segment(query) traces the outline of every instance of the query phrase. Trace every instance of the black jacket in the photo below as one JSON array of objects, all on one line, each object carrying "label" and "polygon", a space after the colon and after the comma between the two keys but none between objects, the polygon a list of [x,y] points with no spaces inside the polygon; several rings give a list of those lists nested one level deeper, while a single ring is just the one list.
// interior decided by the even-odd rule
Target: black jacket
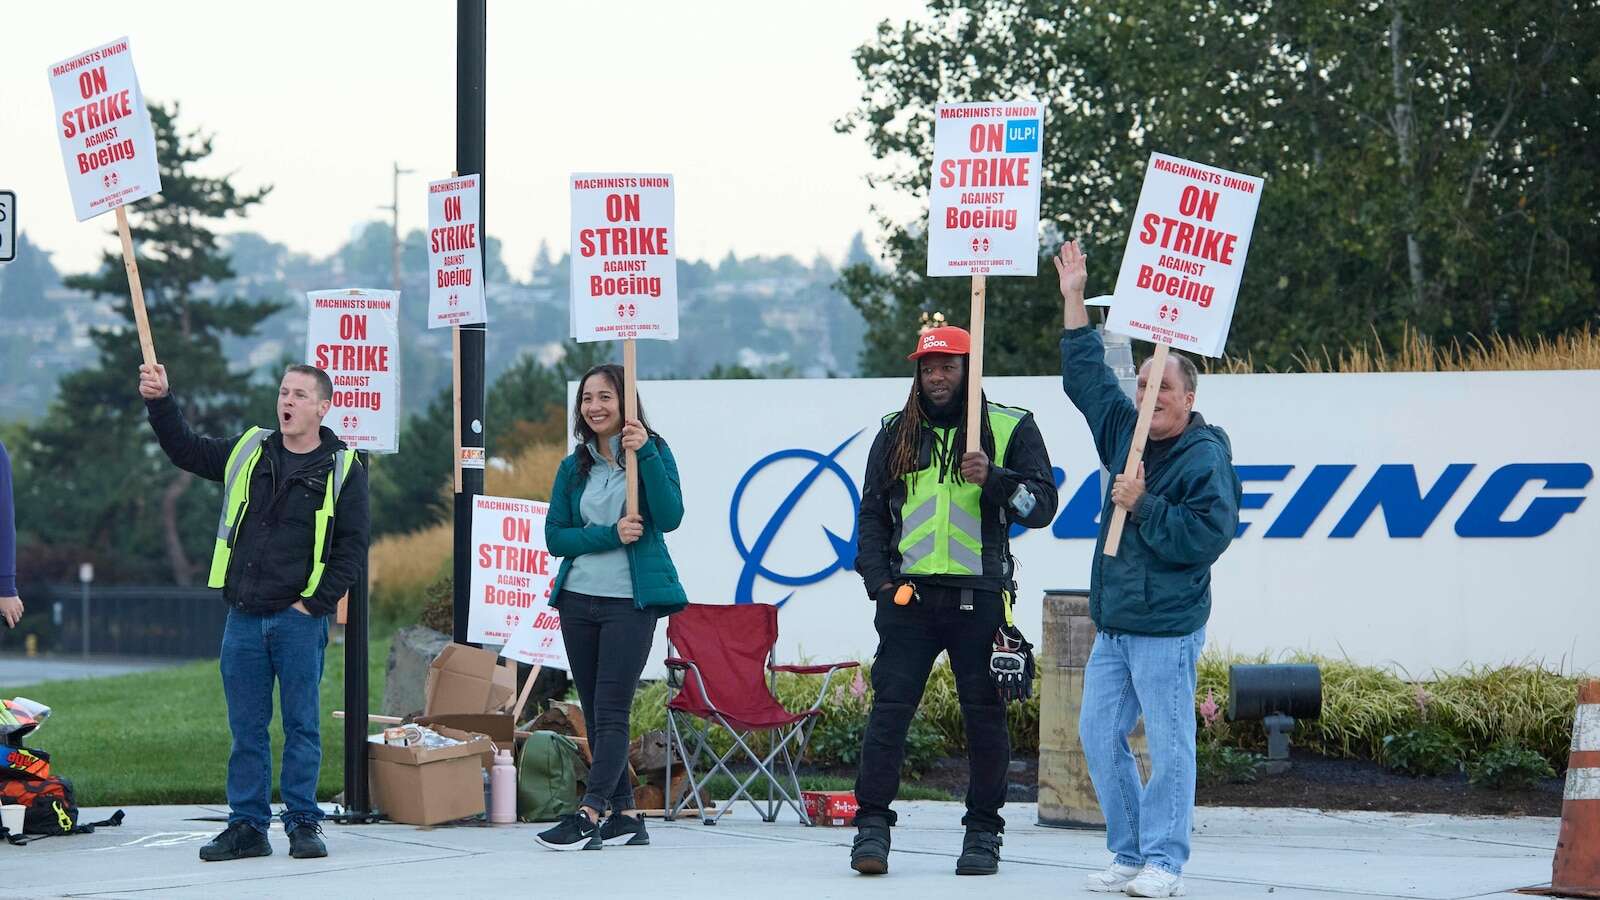
[{"label": "black jacket", "polygon": [[[1004,535],[1012,523],[1036,529],[1052,522],[1058,505],[1058,493],[1047,449],[1031,412],[1018,423],[1009,442],[1005,460],[991,462],[990,473],[981,489],[983,576],[916,576],[914,582],[989,591],[1003,590],[1012,577],[1000,548],[1010,546]],[[869,454],[858,520],[858,552],[855,566],[870,597],[885,583],[905,580],[898,573],[901,559],[895,539],[906,491],[903,479],[890,479],[887,460],[900,424],[898,416],[880,429]],[[1035,499],[1035,506],[1026,517],[1020,516],[1007,504],[1020,483],[1025,486]],[[933,456],[934,437],[932,427],[923,427],[919,466],[925,468]],[[955,478],[960,465],[948,477]]]},{"label": "black jacket", "polygon": [[[311,572],[316,510],[321,506],[336,451],[346,447],[329,428],[323,427],[317,457],[280,484],[275,460],[282,447],[281,434],[274,430],[267,439],[250,481],[248,507],[239,526],[223,592],[226,602],[239,610],[258,614],[282,611],[300,598]],[[329,615],[355,581],[368,552],[370,524],[366,467],[357,462],[351,468],[336,505],[328,556],[321,581],[314,595],[304,603],[314,615]],[[200,436],[189,428],[176,401],[170,396],[146,402],[149,420],[163,450],[177,467],[216,482],[224,480],[227,460],[239,437],[223,440]]]}]

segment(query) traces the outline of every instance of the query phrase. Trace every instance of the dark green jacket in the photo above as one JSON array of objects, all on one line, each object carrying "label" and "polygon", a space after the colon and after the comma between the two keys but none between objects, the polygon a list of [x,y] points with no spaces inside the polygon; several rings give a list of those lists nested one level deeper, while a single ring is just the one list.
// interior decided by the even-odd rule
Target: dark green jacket
[{"label": "dark green jacket", "polygon": [[[640,540],[626,546],[633,589],[634,604],[640,609],[652,608],[662,615],[672,614],[688,603],[663,535],[680,526],[684,510],[678,470],[670,449],[660,437],[653,435],[637,453],[640,483],[640,509],[644,527]],[[555,477],[545,529],[548,551],[562,560],[551,590],[551,606],[558,608],[561,588],[569,571],[571,556],[623,547],[614,523],[585,525],[578,509],[588,477],[578,475],[576,456],[588,450],[582,446],[563,460]]]},{"label": "dark green jacket", "polygon": [[[1117,557],[1105,557],[1103,547],[1114,509],[1108,492],[1104,499],[1091,573],[1090,616],[1102,632],[1181,637],[1205,625],[1211,608],[1211,567],[1230,543],[1238,527],[1241,487],[1232,465],[1231,446],[1224,431],[1194,414],[1173,448],[1153,467],[1146,464],[1146,493],[1126,522]],[[1102,463],[1113,473],[1122,473],[1130,450],[1138,412],[1105,362],[1102,338],[1091,326],[1064,332],[1061,345],[1064,389],[1072,402],[1085,417]]]}]

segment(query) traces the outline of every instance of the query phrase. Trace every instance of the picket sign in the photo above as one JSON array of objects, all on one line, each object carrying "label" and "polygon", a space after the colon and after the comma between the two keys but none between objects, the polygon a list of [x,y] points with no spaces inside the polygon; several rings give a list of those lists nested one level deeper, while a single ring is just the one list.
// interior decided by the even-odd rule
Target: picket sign
[{"label": "picket sign", "polygon": [[[578,341],[623,340],[623,421],[637,418],[637,338],[672,340],[678,336],[678,307],[676,279],[675,181],[670,174],[574,174],[570,178],[572,241],[570,276],[570,320],[573,338]],[[636,452],[626,451],[626,515],[639,515],[639,490]]]},{"label": "picket sign", "polygon": [[935,111],[934,157],[930,201],[928,276],[969,275],[971,279],[966,452],[981,451],[983,349],[987,276],[1006,274],[1033,276],[1037,271],[1043,105],[1032,100],[1003,103],[940,104]]},{"label": "picket sign", "polygon": [[[1137,476],[1171,346],[1214,357],[1222,356],[1233,314],[1264,180],[1152,152],[1131,227],[1106,327],[1110,331],[1156,344],[1124,474],[1129,479]],[[1105,555],[1117,556],[1128,510],[1116,506],[1104,546]]]},{"label": "picket sign", "polygon": [[55,127],[78,221],[83,222],[114,209],[143,363],[155,367],[157,362],[125,205],[161,192],[156,140],[133,63],[129,38],[123,37],[51,65],[48,71],[54,104]]}]

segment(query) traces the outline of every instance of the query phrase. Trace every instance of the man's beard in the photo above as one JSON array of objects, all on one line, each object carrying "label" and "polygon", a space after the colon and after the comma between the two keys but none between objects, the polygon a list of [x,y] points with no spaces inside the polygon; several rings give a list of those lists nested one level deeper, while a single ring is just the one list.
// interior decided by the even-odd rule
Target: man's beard
[{"label": "man's beard", "polygon": [[945,420],[958,413],[961,408],[964,395],[964,386],[951,389],[946,401],[942,403],[936,403],[925,390],[919,392],[919,399],[925,415],[934,420]]}]

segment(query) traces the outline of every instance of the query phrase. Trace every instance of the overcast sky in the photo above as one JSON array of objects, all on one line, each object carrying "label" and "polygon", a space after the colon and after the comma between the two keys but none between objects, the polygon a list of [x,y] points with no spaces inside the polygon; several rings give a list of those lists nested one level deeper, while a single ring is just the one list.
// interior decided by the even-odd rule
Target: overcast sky
[{"label": "overcast sky", "polygon": [[[861,89],[851,55],[884,18],[902,21],[923,7],[913,0],[812,0],[803,4],[740,2],[661,3],[620,0],[601,5],[491,0],[488,11],[487,233],[502,240],[512,272],[525,277],[542,238],[558,256],[569,243],[569,172],[666,171],[676,175],[679,254],[691,258],[791,253],[807,260],[820,251],[837,261],[855,230],[876,231],[869,209],[875,201],[900,217],[915,214],[911,202],[866,187],[865,174],[879,169],[860,137],[835,134],[832,123],[854,108]],[[126,34],[147,100],[182,102],[181,125],[203,127],[217,138],[209,172],[233,173],[236,186],[274,185],[272,196],[239,225],[299,251],[330,254],[363,222],[388,216],[393,161],[418,172],[400,179],[401,228],[425,227],[425,182],[449,176],[454,164],[455,2],[283,1],[272,4],[79,0],[71,3],[8,2],[0,61],[0,188],[17,191],[20,228],[66,271],[84,270],[113,245],[110,215],[79,224],[73,214],[53,117],[47,66]]]}]

